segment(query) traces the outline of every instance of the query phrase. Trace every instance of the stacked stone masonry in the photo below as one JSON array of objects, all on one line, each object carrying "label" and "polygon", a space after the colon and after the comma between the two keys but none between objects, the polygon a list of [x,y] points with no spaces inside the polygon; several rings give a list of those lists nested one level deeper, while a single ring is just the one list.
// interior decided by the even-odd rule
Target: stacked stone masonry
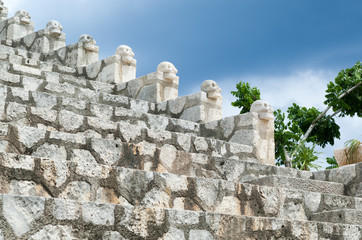
[{"label": "stacked stone masonry", "polygon": [[274,166],[274,125],[273,110],[269,104],[261,100],[254,103],[250,113],[223,118],[221,89],[214,80],[203,81],[198,93],[178,97],[178,88],[183,82],[177,75],[178,70],[172,63],[165,61],[154,67],[156,71],[137,78],[135,53],[129,46],[121,45],[115,50],[115,55],[99,60],[99,49],[94,38],[86,34],[81,34],[78,42],[66,46],[62,25],[53,19],[41,30],[34,32],[34,25],[28,12],[19,9],[13,17],[8,17],[8,10],[0,0],[0,231],[0,240],[9,239],[158,239],[162,240],[227,239],[362,239],[362,163],[331,170],[310,172]]}]

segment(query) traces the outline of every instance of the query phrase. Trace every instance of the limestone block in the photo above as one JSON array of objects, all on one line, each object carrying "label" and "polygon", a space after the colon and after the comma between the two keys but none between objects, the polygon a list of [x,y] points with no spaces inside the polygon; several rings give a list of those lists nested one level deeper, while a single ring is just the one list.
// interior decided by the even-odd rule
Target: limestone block
[{"label": "limestone block", "polygon": [[159,239],[160,240],[184,240],[186,239],[184,235],[184,233],[183,231],[176,228],[173,228],[171,227],[168,232]]},{"label": "limestone block", "polygon": [[187,178],[181,175],[159,174],[165,181],[168,188],[173,192],[181,191],[185,191],[188,189]]},{"label": "limestone block", "polygon": [[46,130],[43,130],[30,127],[24,127],[26,126],[22,127],[18,127],[17,129],[18,133],[18,141],[26,147],[29,148],[33,147],[35,144],[45,137]]},{"label": "limestone block", "polygon": [[29,94],[26,90],[25,92],[24,89],[20,88],[14,88],[16,87],[12,88],[11,89],[12,96],[16,98],[16,97],[20,98],[23,102],[29,101]]},{"label": "limestone block", "polygon": [[120,132],[123,138],[128,142],[129,142],[136,139],[141,136],[141,128],[137,126],[132,125],[124,122],[119,122],[119,126]]},{"label": "limestone block", "polygon": [[86,182],[79,181],[75,181],[70,183],[69,183],[66,188],[59,196],[61,198],[74,200],[78,201],[82,201],[87,202],[85,201],[90,201],[91,193],[91,185]]},{"label": "limestone block", "polygon": [[59,225],[56,226],[52,225],[47,225],[44,227],[29,238],[29,240],[43,240],[48,239],[46,240],[55,239],[60,239],[69,240],[74,239],[77,237],[73,234],[73,230],[71,226],[67,226]]},{"label": "limestone block", "polygon": [[16,74],[9,73],[6,71],[4,71],[0,70],[0,80],[5,82],[12,83],[20,83],[20,76]]},{"label": "limestone block", "polygon": [[19,237],[23,234],[31,230],[31,224],[43,215],[44,209],[44,202],[45,202],[43,198],[35,197],[37,198],[29,197],[23,197],[7,195],[2,196],[3,205],[2,212],[6,220],[10,225],[17,236]]},{"label": "limestone block", "polygon": [[35,183],[36,182],[28,181],[22,181],[12,180],[9,185],[9,192],[7,193],[14,195],[27,195],[38,196],[49,197],[48,193],[47,192],[42,186]]},{"label": "limestone block", "polygon": [[178,135],[177,139],[177,143],[181,146],[184,151],[189,152],[191,145],[191,136],[186,134],[182,134]]},{"label": "limestone block", "polygon": [[171,145],[166,144],[164,145],[163,145],[160,151],[160,155],[159,160],[162,167],[166,169],[167,172],[171,172],[171,171],[176,163],[177,156],[176,149],[175,147]]},{"label": "limestone block", "polygon": [[40,92],[32,92],[32,98],[34,99],[36,106],[42,108],[46,108],[50,109],[54,107],[57,103],[57,101],[56,97],[46,93]]},{"label": "limestone block", "polygon": [[194,141],[194,145],[195,149],[199,152],[200,151],[207,151],[209,147],[207,142],[205,138],[197,137],[196,137]]},{"label": "limestone block", "polygon": [[50,92],[52,92],[63,95],[74,95],[75,93],[75,87],[72,85],[68,83],[58,83],[48,82],[44,88]]},{"label": "limestone block", "polygon": [[24,10],[20,10],[15,13],[15,16],[8,19],[0,23],[7,29],[2,31],[5,35],[1,36],[1,40],[13,40],[21,38],[34,32],[34,25],[29,14],[29,13]]},{"label": "limestone block", "polygon": [[59,113],[59,124],[67,131],[73,131],[77,129],[82,126],[84,121],[84,117],[80,115],[75,114],[72,112],[65,110],[61,110]]},{"label": "limestone block", "polygon": [[82,206],[82,217],[84,222],[88,222],[97,225],[106,225],[110,226],[114,225],[115,220],[114,211],[115,206],[110,204],[99,204],[88,202],[90,203],[83,203]]},{"label": "limestone block", "polygon": [[317,212],[318,209],[321,202],[321,193],[313,192],[305,192],[304,196],[304,200],[306,208],[312,212]]},{"label": "limestone block", "polygon": [[57,140],[61,140],[63,142],[77,144],[85,145],[86,144],[86,140],[84,136],[80,134],[73,134],[62,132],[51,131],[49,137],[51,139]]},{"label": "limestone block", "polygon": [[92,139],[91,144],[91,146],[94,151],[104,163],[108,165],[112,165],[116,163],[119,160],[123,153],[122,152],[122,145],[118,142],[110,140],[104,139]]},{"label": "limestone block", "polygon": [[120,169],[116,171],[117,181],[118,182],[122,183],[122,189],[127,190],[121,192],[126,192],[124,196],[125,198],[130,200],[135,199],[141,199],[143,198],[145,193],[149,190],[149,184],[153,179],[154,181],[154,173],[152,172],[140,172],[129,169]]},{"label": "limestone block", "polygon": [[79,218],[80,216],[80,205],[78,202],[66,199],[59,199],[55,198],[54,200],[54,204],[53,211],[52,213],[55,218],[59,220],[75,220]]},{"label": "limestone block", "polygon": [[18,74],[31,75],[29,76],[41,77],[42,70],[37,68],[30,67],[14,63],[14,64],[11,65],[13,71]]},{"label": "limestone block", "polygon": [[200,213],[195,211],[170,211],[169,214],[169,221],[171,225],[189,225],[198,224],[199,222]]},{"label": "limestone block", "polygon": [[152,208],[148,209],[146,213],[143,208],[134,208],[128,207],[124,208],[124,212],[122,218],[122,219],[119,223],[120,226],[125,228],[129,231],[138,236],[142,238],[147,239],[148,235],[148,228],[150,223],[156,227],[160,227],[166,220],[165,213],[163,210]]},{"label": "limestone block", "polygon": [[198,198],[199,198],[204,209],[212,210],[212,209],[215,205],[217,201],[218,195],[218,181],[214,180],[207,180],[203,179],[199,178],[201,179],[196,179],[196,194]]},{"label": "limestone block", "polygon": [[38,90],[39,86],[41,85],[43,81],[39,79],[27,76],[23,76],[22,80],[23,86],[23,91],[34,91]]},{"label": "limestone block", "polygon": [[112,106],[96,104],[92,104],[90,110],[94,116],[107,120],[110,120],[113,115],[113,108]]},{"label": "limestone block", "polygon": [[241,215],[241,204],[240,200],[235,197],[231,196],[227,196],[223,198],[223,199],[220,203],[215,210],[215,212],[220,213],[226,213],[230,214]]},{"label": "limestone block", "polygon": [[27,117],[27,111],[26,106],[17,103],[11,102],[10,102],[7,107],[6,110],[6,120],[9,121],[16,121]]},{"label": "limestone block", "polygon": [[[41,172],[43,177],[47,182],[49,184],[54,187],[59,187],[63,185],[66,181],[68,176],[68,168],[66,159],[65,158],[63,159],[52,160],[46,159],[42,159],[41,164],[40,162]],[[55,153],[50,153],[53,154]]]},{"label": "limestone block", "polygon": [[147,192],[141,203],[144,206],[151,207],[166,208],[170,208],[170,204],[171,200],[170,195],[163,191],[155,189],[150,190],[152,191]]},{"label": "limestone block", "polygon": [[37,148],[37,149],[32,155],[32,156],[49,158],[50,159],[65,159],[67,158],[67,154],[64,146],[61,146],[59,147],[56,145],[45,143],[44,144]]},{"label": "limestone block", "polygon": [[108,177],[111,169],[110,167],[99,165],[89,151],[78,149],[73,149],[72,154],[71,161],[77,163],[76,170],[78,174],[91,177],[106,178]]},{"label": "limestone block", "polygon": [[118,232],[113,231],[111,232],[112,231],[108,231],[104,233],[102,239],[103,240],[129,240],[125,238]]},{"label": "limestone block", "polygon": [[139,111],[143,113],[148,113],[150,109],[149,108],[148,103],[144,101],[139,101],[131,99],[130,102],[130,107],[132,110]]},{"label": "limestone block", "polygon": [[32,157],[25,155],[16,155],[8,154],[1,159],[1,164],[6,167],[16,169],[18,169],[33,170],[35,166],[34,160]]},{"label": "limestone block", "polygon": [[62,100],[62,106],[63,106],[79,110],[85,110],[87,106],[87,104],[86,102],[81,100],[77,100],[70,98],[63,97]]},{"label": "limestone block", "polygon": [[191,230],[189,234],[189,239],[207,240],[211,240],[214,239],[211,233],[205,230]]}]

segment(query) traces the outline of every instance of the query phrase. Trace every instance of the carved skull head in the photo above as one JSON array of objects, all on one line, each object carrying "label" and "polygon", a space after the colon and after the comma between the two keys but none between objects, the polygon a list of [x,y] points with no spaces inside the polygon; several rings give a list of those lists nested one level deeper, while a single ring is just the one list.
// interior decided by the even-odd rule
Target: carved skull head
[{"label": "carved skull head", "polygon": [[79,39],[78,42],[83,43],[83,47],[87,50],[89,51],[93,51],[95,50],[95,46],[96,42],[93,37],[87,34],[82,34]]},{"label": "carved skull head", "polygon": [[0,11],[2,11],[7,8],[4,6],[4,2],[1,0],[0,1]]},{"label": "carved skull head", "polygon": [[54,20],[53,20],[49,22],[48,22],[46,26],[46,30],[50,35],[54,37],[58,37],[60,36],[63,29],[62,25],[58,22]]},{"label": "carved skull head", "polygon": [[28,12],[24,10],[20,10],[15,13],[15,17],[19,18],[20,23],[25,25],[29,25],[31,22],[31,18]]},{"label": "carved skull head", "polygon": [[137,61],[133,58],[135,55],[131,48],[129,46],[123,45],[121,45],[117,48],[116,53],[117,55],[121,56],[121,61],[125,64],[131,64],[136,62]]},{"label": "carved skull head", "polygon": [[163,73],[164,78],[167,80],[173,81],[173,80],[177,79],[177,77],[176,75],[178,71],[172,63],[165,61],[163,62],[162,62],[158,65],[157,70],[158,72]]},{"label": "carved skull head", "polygon": [[270,105],[270,104],[262,100],[257,100],[251,105],[250,112],[254,112],[258,113],[259,118],[265,120],[272,120],[274,119],[273,110]]},{"label": "carved skull head", "polygon": [[202,83],[201,87],[201,91],[205,92],[207,93],[207,97],[211,99],[217,100],[218,99],[222,99],[221,93],[221,89],[220,88],[216,82],[212,80],[206,80]]}]

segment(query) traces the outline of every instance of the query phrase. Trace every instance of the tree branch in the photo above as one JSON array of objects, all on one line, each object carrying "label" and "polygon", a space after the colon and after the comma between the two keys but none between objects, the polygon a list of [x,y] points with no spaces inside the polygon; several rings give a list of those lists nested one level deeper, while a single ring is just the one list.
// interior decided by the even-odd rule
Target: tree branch
[{"label": "tree branch", "polygon": [[[328,106],[317,118],[313,120],[313,121],[306,132],[301,140],[301,141],[296,149],[292,152],[291,158],[293,161],[296,150],[301,144],[301,143],[307,139],[314,128],[318,120],[320,120],[328,111],[331,107],[332,106]],[[361,85],[362,85],[362,81],[361,81],[346,91],[337,98],[340,99],[347,95],[351,92],[357,88]],[[341,111],[342,111],[342,108],[333,113],[331,117],[333,117]]]}]

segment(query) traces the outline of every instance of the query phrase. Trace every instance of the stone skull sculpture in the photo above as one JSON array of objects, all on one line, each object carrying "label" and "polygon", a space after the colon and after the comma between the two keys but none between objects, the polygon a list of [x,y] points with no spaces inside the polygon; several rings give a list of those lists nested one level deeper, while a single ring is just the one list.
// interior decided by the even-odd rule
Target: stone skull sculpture
[{"label": "stone skull sculpture", "polygon": [[211,99],[217,100],[218,99],[222,99],[221,93],[221,89],[220,88],[216,82],[212,80],[206,80],[202,83],[201,87],[201,91],[205,92],[207,93],[207,97]]},{"label": "stone skull sculpture", "polygon": [[162,73],[165,79],[168,80],[172,81],[177,79],[177,77],[176,75],[178,71],[175,66],[172,63],[165,61],[163,62],[162,62],[158,65],[157,70],[158,72]]},{"label": "stone skull sculpture", "polygon": [[95,50],[95,46],[96,42],[93,37],[87,34],[82,34],[79,39],[78,42],[83,43],[84,50],[85,49],[89,51],[93,51]]},{"label": "stone skull sculpture", "polygon": [[58,38],[61,34],[63,29],[62,25],[58,22],[54,20],[53,20],[49,22],[48,22],[46,26],[46,32],[50,34],[52,36]]},{"label": "stone skull sculpture", "polygon": [[4,2],[1,0],[0,1],[0,12],[4,10],[7,10],[7,7],[4,6]]},{"label": "stone skull sculpture", "polygon": [[272,120],[274,119],[273,110],[270,104],[262,100],[257,100],[251,105],[250,112],[254,112],[258,113],[259,118],[263,120]]},{"label": "stone skull sculpture", "polygon": [[28,12],[24,10],[20,10],[15,13],[15,18],[17,18],[20,23],[25,25],[29,25],[31,22],[31,18]]},{"label": "stone skull sculpture", "polygon": [[136,62],[137,61],[133,58],[135,55],[134,53],[130,47],[125,45],[121,45],[117,48],[116,53],[117,55],[121,56],[121,61],[125,64],[135,64]]}]

